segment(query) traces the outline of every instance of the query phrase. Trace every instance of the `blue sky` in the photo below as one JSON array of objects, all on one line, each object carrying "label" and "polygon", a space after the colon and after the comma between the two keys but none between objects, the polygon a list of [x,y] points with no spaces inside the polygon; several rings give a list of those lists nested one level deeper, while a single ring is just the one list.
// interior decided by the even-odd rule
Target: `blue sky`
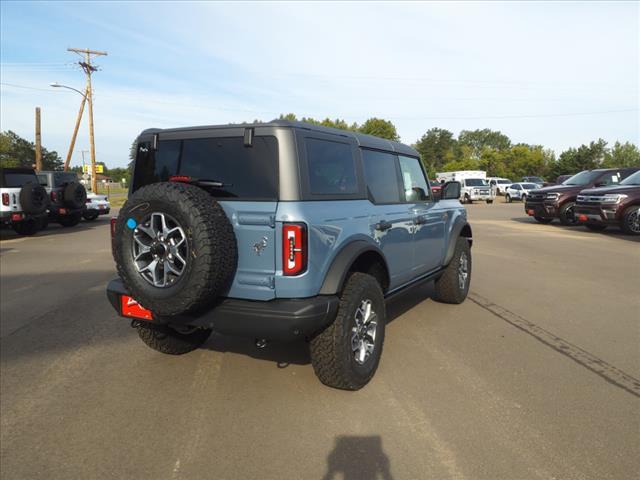
[{"label": "blue sky", "polygon": [[[640,143],[639,91],[640,87],[640,3],[552,2],[393,3],[187,2],[45,2],[1,2],[1,94],[0,127],[33,140],[33,107],[42,107],[43,145],[65,156],[80,100],[79,94],[47,87],[55,81],[83,89],[84,78],[67,46],[108,51],[97,62],[102,69],[94,75],[97,159],[115,167],[126,165],[129,146],[141,129],[273,119],[280,113],[294,112],[300,116],[341,118],[361,122],[373,115],[393,120],[404,143],[414,143],[427,129],[438,126],[458,133],[463,129],[489,128],[503,130],[513,141],[546,145],[557,152],[601,137],[611,143],[617,140]],[[88,150],[88,132],[84,122],[71,164],[81,163],[81,150]]]}]

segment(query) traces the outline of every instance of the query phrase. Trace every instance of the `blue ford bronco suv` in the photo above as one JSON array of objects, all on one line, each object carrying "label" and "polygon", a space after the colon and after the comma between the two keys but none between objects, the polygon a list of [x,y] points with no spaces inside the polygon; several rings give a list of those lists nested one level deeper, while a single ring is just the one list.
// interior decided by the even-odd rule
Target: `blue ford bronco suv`
[{"label": "blue ford bronco suv", "polygon": [[119,315],[131,319],[142,340],[150,347],[166,354],[182,354],[196,349],[206,341],[212,331],[255,338],[260,346],[268,340],[304,340],[309,343],[312,366],[319,379],[328,386],[355,391],[365,385],[375,373],[382,353],[386,319],[385,304],[391,297],[423,282],[435,281],[435,300],[456,304],[463,302],[470,287],[472,234],[464,208],[459,204],[460,186],[456,181],[444,185],[440,200],[434,199],[417,151],[403,144],[366,135],[301,123],[278,120],[268,123],[146,130],[139,135],[130,195],[117,218],[112,220],[113,251],[119,278],[108,283],[107,296]]}]

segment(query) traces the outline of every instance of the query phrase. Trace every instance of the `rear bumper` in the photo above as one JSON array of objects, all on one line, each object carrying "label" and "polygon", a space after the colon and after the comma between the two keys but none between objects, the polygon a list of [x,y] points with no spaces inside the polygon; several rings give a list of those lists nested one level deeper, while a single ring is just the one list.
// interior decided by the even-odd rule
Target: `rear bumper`
[{"label": "rear bumper", "polygon": [[8,224],[17,223],[25,221],[34,220],[38,221],[47,216],[46,212],[38,215],[27,214],[23,212],[2,212],[0,215],[0,223],[4,224]]},{"label": "rear bumper", "polygon": [[[310,337],[332,323],[336,315],[339,302],[338,297],[333,295],[321,295],[313,297],[300,299],[277,299],[269,301],[253,301],[228,298],[221,299],[215,306],[202,314],[165,317],[153,316],[152,320],[140,320],[161,324],[171,324],[209,328],[223,334],[283,341],[291,341]],[[107,287],[107,297],[119,316],[126,318],[122,313],[122,295],[129,295],[120,278],[110,281]]]},{"label": "rear bumper", "polygon": [[49,218],[56,218],[62,216],[67,216],[77,214],[81,214],[84,209],[75,209],[62,206],[54,205],[49,206]]}]

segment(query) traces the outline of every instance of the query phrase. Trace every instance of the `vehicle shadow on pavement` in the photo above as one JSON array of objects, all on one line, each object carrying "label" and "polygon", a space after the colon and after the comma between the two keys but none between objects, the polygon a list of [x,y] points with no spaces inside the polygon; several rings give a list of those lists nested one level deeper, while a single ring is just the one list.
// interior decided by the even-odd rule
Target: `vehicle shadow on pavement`
[{"label": "vehicle shadow on pavement", "polygon": [[30,238],[54,236],[72,234],[76,232],[98,228],[108,228],[110,221],[110,215],[104,215],[91,222],[83,220],[77,225],[72,227],[62,227],[61,225],[54,223],[49,224],[46,229],[38,231],[34,236],[25,236],[19,235],[10,227],[3,227],[0,231],[0,240],[7,240],[25,238]]},{"label": "vehicle shadow on pavement", "polygon": [[383,452],[381,436],[340,436],[336,438],[334,449],[330,453],[327,458],[327,471],[321,479],[325,480],[331,480],[339,478],[346,480],[375,479],[392,480],[389,457]]},{"label": "vehicle shadow on pavement", "polygon": [[[287,342],[270,342],[263,348],[257,348],[253,339],[223,335],[214,332],[208,340],[201,348],[223,353],[234,353],[276,363],[279,368],[286,368],[289,364],[300,365],[307,365],[311,363],[307,341]],[[433,284],[431,283],[409,291],[398,298],[391,299],[387,305],[387,325],[433,295]]]},{"label": "vehicle shadow on pavement", "polygon": [[[577,232],[586,235],[599,236],[597,235],[640,243],[640,237],[626,234],[617,227],[612,225],[602,232],[592,231],[581,225],[571,226],[564,226],[556,221],[546,225],[560,230]],[[510,219],[519,223],[528,224],[535,226],[542,226],[537,221],[529,217],[514,217]]]}]

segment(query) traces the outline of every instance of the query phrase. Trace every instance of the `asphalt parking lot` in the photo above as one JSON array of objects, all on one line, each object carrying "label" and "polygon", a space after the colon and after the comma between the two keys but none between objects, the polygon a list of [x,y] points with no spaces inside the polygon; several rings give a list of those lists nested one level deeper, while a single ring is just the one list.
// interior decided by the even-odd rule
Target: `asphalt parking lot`
[{"label": "asphalt parking lot", "polygon": [[429,299],[431,286],[393,303],[381,365],[371,384],[356,393],[325,388],[314,376],[304,344],[272,345],[257,351],[250,340],[213,335],[203,348],[182,357],[165,356],[145,347],[126,321],[117,318],[105,298],[104,286],[114,275],[107,217],[71,230],[53,227],[33,238],[18,238],[4,229],[0,243],[1,293],[1,467],[3,479],[131,478],[136,479],[247,478],[274,479],[620,479],[637,478],[640,462],[640,242],[617,232],[594,233],[584,229],[538,224],[524,215],[521,203],[468,206],[474,236],[471,297],[460,306],[438,304]]}]

